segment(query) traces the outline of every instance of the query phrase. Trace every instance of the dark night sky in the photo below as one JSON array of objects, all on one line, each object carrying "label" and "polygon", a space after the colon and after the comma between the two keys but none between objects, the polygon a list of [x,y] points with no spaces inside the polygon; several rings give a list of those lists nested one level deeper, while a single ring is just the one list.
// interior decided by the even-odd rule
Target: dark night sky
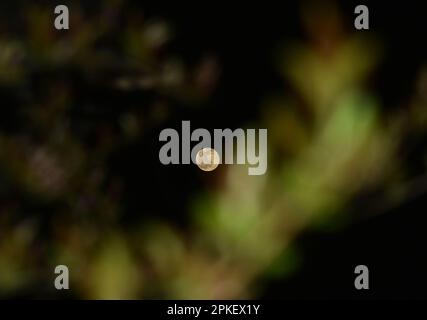
[{"label": "dark night sky", "polygon": [[[170,49],[191,65],[206,53],[214,53],[221,63],[223,72],[214,96],[201,111],[184,108],[176,110],[175,121],[191,120],[193,125],[208,128],[236,127],[258,118],[260,103],[268,93],[276,91],[283,87],[283,81],[278,73],[274,56],[275,50],[286,41],[303,37],[296,4],[230,2],[168,3],[147,4],[142,1],[131,1],[133,7],[141,6],[148,17],[163,17],[175,27],[175,37]],[[372,219],[365,219],[334,232],[307,231],[299,237],[296,246],[300,251],[302,265],[290,279],[271,280],[260,278],[262,296],[268,298],[406,298],[427,296],[427,260],[425,256],[427,239],[426,226],[427,196],[421,195]],[[414,80],[427,52],[426,37],[427,30],[426,11],[420,6],[405,2],[398,5],[386,4],[371,4],[365,1],[370,9],[371,30],[378,34],[386,46],[385,58],[372,81],[372,91],[379,94],[383,105],[397,108],[400,101],[407,101],[412,94]],[[127,192],[125,197],[129,212],[150,211],[162,203],[161,213],[171,222],[182,223],[184,213],[193,193],[202,184],[197,172],[188,166],[173,168],[161,166],[158,162],[158,129],[148,133],[148,138],[136,145],[126,147],[120,155],[120,159],[111,158],[112,169],[123,177],[127,185],[136,186],[141,180],[153,182],[145,189],[147,201],[141,204],[139,192]],[[371,291],[359,292],[353,289],[353,270],[358,263],[370,266],[371,278]],[[414,177],[419,173],[418,149],[426,143],[417,142],[407,156],[406,161],[412,169]],[[353,2],[341,6],[347,18],[350,30],[353,25]],[[13,4],[1,3],[0,9],[3,15],[16,9]],[[134,167],[149,167],[148,171],[135,173]],[[12,122],[0,120],[0,124],[4,130]],[[187,188],[181,188],[183,180],[188,181]],[[127,158],[126,166],[120,161],[123,157]],[[96,11],[96,1],[89,5]]]},{"label": "dark night sky", "polygon": [[[371,219],[364,219],[337,232],[306,231],[297,241],[297,248],[301,251],[301,268],[289,279],[269,281],[261,278],[259,282],[267,281],[260,288],[264,297],[269,298],[411,298],[426,297],[427,277],[427,262],[424,245],[427,241],[426,227],[427,197],[422,194]],[[283,85],[274,65],[273,56],[274,49],[286,40],[303,36],[297,14],[298,6],[291,4],[236,5],[198,4],[190,10],[182,5],[153,10],[154,13],[164,14],[177,24],[180,33],[175,48],[190,60],[199,52],[210,50],[217,53],[225,64],[223,76],[214,107],[219,114],[212,123],[243,123],[257,115],[257,106],[264,93],[273,91]],[[372,90],[380,94],[380,99],[387,108],[397,108],[400,101],[406,101],[413,93],[413,84],[420,66],[425,60],[426,55],[425,34],[427,30],[425,23],[425,12],[420,6],[408,3],[403,6],[365,3],[369,5],[371,31],[375,32],[385,44],[386,54],[372,82]],[[368,293],[358,291],[353,288],[354,266],[365,263],[370,268],[371,288]],[[417,149],[422,145],[415,145],[413,150],[409,152],[407,160],[416,175],[419,159]],[[347,17],[349,28],[353,25],[353,3],[341,6]]]}]

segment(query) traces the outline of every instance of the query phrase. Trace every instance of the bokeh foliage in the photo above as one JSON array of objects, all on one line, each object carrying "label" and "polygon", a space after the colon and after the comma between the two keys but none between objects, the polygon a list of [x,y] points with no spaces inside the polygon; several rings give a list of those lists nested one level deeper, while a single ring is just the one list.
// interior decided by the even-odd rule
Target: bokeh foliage
[{"label": "bokeh foliage", "polygon": [[[139,141],[158,138],[149,133],[166,127],[174,108],[196,108],[212,98],[221,64],[210,57],[198,64],[188,65],[167,46],[174,34],[167,21],[145,17],[141,11],[130,9],[126,2],[110,0],[93,12],[83,5],[74,4],[70,7],[72,29],[62,34],[52,27],[52,7],[32,4],[21,7],[19,28],[12,20],[4,25],[0,35],[0,96],[2,100],[2,118],[0,126],[0,296],[7,297],[27,292],[35,296],[56,296],[52,278],[54,265],[68,264],[71,274],[72,298],[230,298],[257,297],[256,282],[261,275],[290,276],[300,261],[293,244],[299,234],[309,227],[329,227],[346,218],[350,221],[356,218],[351,209],[357,195],[382,191],[384,201],[396,202],[406,197],[404,181],[411,177],[399,152],[408,139],[425,137],[427,125],[426,98],[426,69],[421,69],[413,99],[397,112],[386,113],[377,94],[370,89],[369,82],[385,52],[377,38],[344,30],[339,10],[332,6],[320,11],[303,6],[301,18],[307,37],[286,42],[278,53],[277,70],[286,86],[279,93],[266,93],[257,122],[240,125],[255,128],[268,128],[268,170],[265,176],[248,176],[244,166],[228,166],[209,174],[217,178],[217,185],[195,191],[186,211],[190,218],[184,227],[156,217],[155,212],[137,212],[137,219],[130,224],[121,223],[127,213],[124,180],[111,167],[111,159],[120,157],[123,149]],[[141,181],[141,202],[152,181]],[[148,154],[156,154],[159,150],[144,150]]]}]

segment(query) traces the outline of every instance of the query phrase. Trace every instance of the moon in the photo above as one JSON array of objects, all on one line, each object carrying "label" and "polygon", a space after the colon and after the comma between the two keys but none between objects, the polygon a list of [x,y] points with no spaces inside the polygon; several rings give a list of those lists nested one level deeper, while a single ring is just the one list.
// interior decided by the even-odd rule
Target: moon
[{"label": "moon", "polygon": [[211,171],[215,170],[218,166],[220,162],[220,159],[218,154],[216,150],[211,148],[204,148],[200,150],[199,150],[196,156],[196,163],[199,168],[204,171]]}]

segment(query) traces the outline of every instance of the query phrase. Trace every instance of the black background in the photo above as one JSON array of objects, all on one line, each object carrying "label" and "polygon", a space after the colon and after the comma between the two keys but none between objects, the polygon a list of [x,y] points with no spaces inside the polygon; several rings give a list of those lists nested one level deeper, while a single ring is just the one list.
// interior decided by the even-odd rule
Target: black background
[{"label": "black background", "polygon": [[[175,27],[175,35],[171,50],[184,58],[190,65],[208,51],[217,55],[222,66],[221,78],[213,100],[209,100],[204,108],[193,110],[183,107],[176,110],[170,125],[174,126],[182,120],[191,120],[193,126],[209,128],[236,127],[258,118],[260,101],[268,94],[286,86],[277,71],[274,55],[275,50],[287,40],[304,37],[299,18],[299,7],[298,3],[256,2],[200,2],[146,3],[142,1],[131,1],[128,9],[141,7],[148,17],[163,17]],[[307,231],[298,238],[297,245],[303,262],[298,270],[289,278],[278,280],[259,279],[261,298],[427,298],[427,262],[426,255],[427,197],[422,193],[395,207],[389,208],[382,214],[370,219],[364,219],[333,232]],[[365,2],[370,8],[370,31],[379,34],[386,47],[385,58],[370,85],[387,107],[382,112],[390,112],[413,94],[413,83],[419,69],[426,57],[427,11],[419,4],[405,2],[397,4]],[[185,209],[194,191],[204,185],[202,177],[194,166],[161,166],[158,161],[158,135],[161,128],[157,128],[148,134],[153,138],[123,149],[118,159],[111,159],[111,168],[125,178],[126,186],[126,205],[129,212],[157,210],[169,221],[185,227],[186,222]],[[419,150],[425,150],[425,141],[410,141],[411,146],[405,153],[405,161],[409,164],[414,177],[420,174],[421,162]],[[366,264],[370,270],[370,291],[358,291],[354,289],[354,267],[360,264]],[[352,30],[355,2],[340,5],[346,17],[348,31]],[[0,7],[3,13],[10,12],[10,16],[24,3],[19,1],[2,3]],[[94,95],[93,99],[109,99],[105,92],[85,92],[83,87],[83,94]],[[139,201],[140,193],[134,190],[138,184],[147,194],[145,203]],[[12,122],[6,120],[7,111],[2,111],[2,128],[9,128]],[[123,223],[132,223],[134,217],[127,215]],[[97,0],[86,5],[96,11]],[[144,186],[139,185],[141,178],[152,183]],[[145,171],[134,171],[136,167],[151,168]],[[187,181],[187,188],[182,188],[182,180]],[[366,210],[362,206],[356,210]],[[124,166],[123,158],[128,159]]]}]

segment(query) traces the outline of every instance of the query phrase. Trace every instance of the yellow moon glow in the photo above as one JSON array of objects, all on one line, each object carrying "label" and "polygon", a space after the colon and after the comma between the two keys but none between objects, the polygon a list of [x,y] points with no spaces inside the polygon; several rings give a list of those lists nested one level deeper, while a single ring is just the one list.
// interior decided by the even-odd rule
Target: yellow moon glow
[{"label": "yellow moon glow", "polygon": [[199,168],[204,171],[212,171],[216,169],[220,162],[220,159],[218,154],[217,151],[211,148],[204,148],[200,150],[199,150],[196,156],[196,163]]}]

